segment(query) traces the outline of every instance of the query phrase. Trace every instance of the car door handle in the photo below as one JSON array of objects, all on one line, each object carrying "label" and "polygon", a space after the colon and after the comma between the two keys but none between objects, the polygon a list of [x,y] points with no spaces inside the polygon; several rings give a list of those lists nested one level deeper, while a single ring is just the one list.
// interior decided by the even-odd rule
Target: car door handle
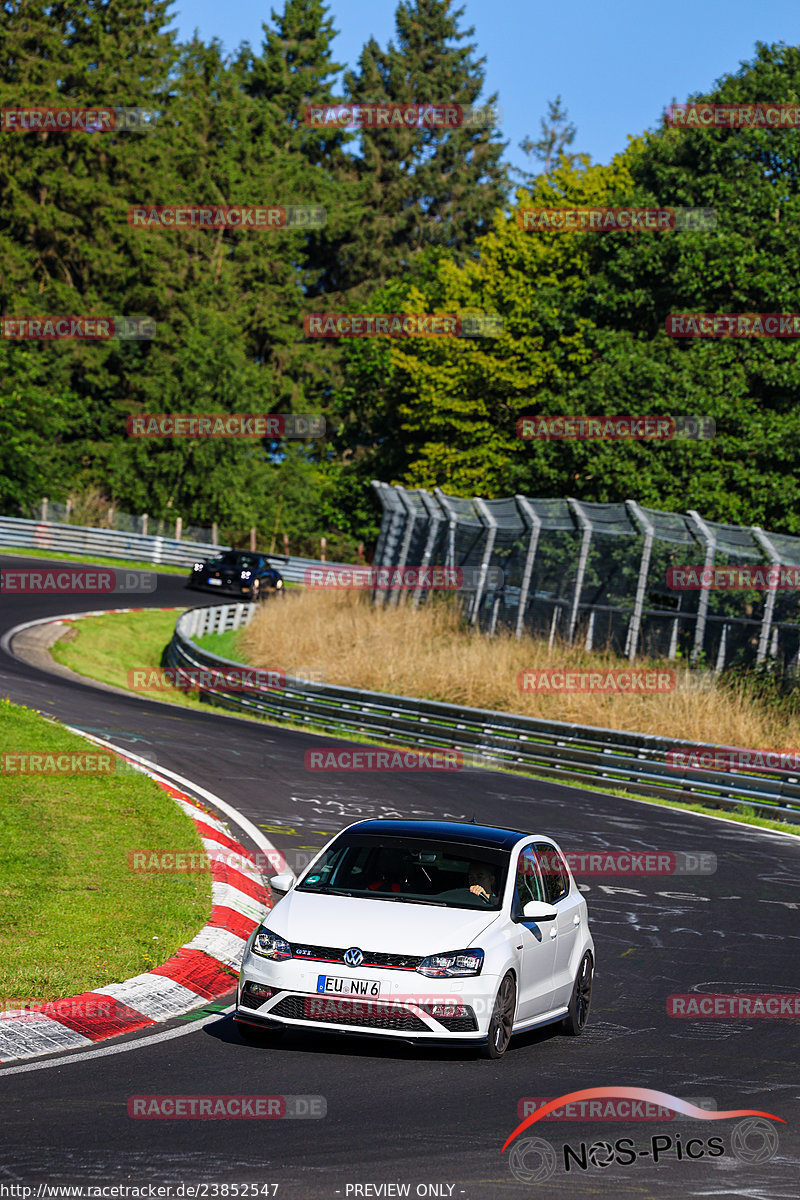
[{"label": "car door handle", "polygon": [[573,925],[577,926],[578,925],[580,924],[580,917],[577,913],[573,918]]}]

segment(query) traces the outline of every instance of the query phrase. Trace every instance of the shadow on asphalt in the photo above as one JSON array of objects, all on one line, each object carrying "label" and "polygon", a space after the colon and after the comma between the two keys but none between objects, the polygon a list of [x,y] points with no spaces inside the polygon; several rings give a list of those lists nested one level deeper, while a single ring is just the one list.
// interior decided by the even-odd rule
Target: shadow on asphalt
[{"label": "shadow on asphalt", "polygon": [[[277,1053],[309,1054],[406,1061],[447,1061],[472,1060],[481,1057],[479,1048],[462,1044],[430,1043],[415,1044],[373,1035],[359,1035],[330,1032],[325,1033],[288,1027],[256,1033],[252,1041],[245,1038],[230,1015],[225,1015],[218,1021],[207,1024],[203,1030],[204,1035],[233,1046],[245,1046],[255,1054],[267,1050]],[[504,1058],[559,1038],[558,1026],[554,1025],[515,1036]]]}]

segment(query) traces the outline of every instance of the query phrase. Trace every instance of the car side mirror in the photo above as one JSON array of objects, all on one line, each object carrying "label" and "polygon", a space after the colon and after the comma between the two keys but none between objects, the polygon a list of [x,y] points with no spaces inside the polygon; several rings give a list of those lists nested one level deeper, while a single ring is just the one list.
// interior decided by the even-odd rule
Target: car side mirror
[{"label": "car side mirror", "polygon": [[292,872],[287,871],[274,876],[269,879],[270,886],[273,891],[285,894],[290,890],[296,881],[295,877]]},{"label": "car side mirror", "polygon": [[553,906],[549,904],[537,901],[529,901],[523,907],[523,913],[524,919],[538,922],[555,920],[558,915],[558,910]]}]

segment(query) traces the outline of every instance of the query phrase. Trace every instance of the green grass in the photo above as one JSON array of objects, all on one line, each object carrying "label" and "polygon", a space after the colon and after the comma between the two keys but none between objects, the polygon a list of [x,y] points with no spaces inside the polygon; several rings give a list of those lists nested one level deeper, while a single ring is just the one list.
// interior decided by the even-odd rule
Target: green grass
[{"label": "green grass", "polygon": [[[0,939],[3,949],[2,1005],[61,998],[124,979],[157,966],[200,931],[211,911],[210,876],[206,873],[139,873],[129,867],[128,851],[156,848],[202,852],[202,844],[192,821],[154,781],[124,763],[111,774],[20,775],[3,772],[0,814]],[[97,747],[33,710],[0,699],[0,753],[96,753]]]},{"label": "green grass", "polygon": [[[76,622],[74,640],[62,639],[53,647],[53,655],[60,662],[83,674],[127,689],[127,670],[135,668],[159,668],[163,652],[173,633],[177,612],[144,612],[91,617]],[[740,806],[736,811],[695,802],[647,797],[589,781],[582,783],[566,779],[563,785],[634,799],[641,799],[672,808],[725,817],[742,823],[800,836],[800,825],[755,815],[753,810]],[[319,726],[299,721],[275,721],[268,717],[236,713],[237,717],[269,723],[361,744],[397,748],[398,742],[386,742],[358,733],[334,733]],[[243,661],[235,643],[242,631],[230,631],[223,634],[207,634],[196,641],[210,652],[235,661]],[[167,690],[137,693],[209,712],[209,703],[198,700],[196,693],[187,694],[168,686]],[[549,783],[560,781],[504,765],[487,764],[487,769],[502,771]]]},{"label": "green grass", "polygon": [[80,619],[52,648],[51,652],[56,661],[82,674],[117,687],[133,690],[138,694],[188,707],[203,707],[207,712],[208,706],[200,704],[196,698],[168,684],[162,689],[131,689],[128,672],[143,669],[161,671],[163,653],[172,636],[177,618],[181,610],[111,614]]},{"label": "green grass", "polygon": [[244,652],[241,648],[241,635],[245,629],[231,630],[220,634],[214,633],[201,636],[193,639],[200,647],[220,657],[243,663],[247,662]]},{"label": "green grass", "polygon": [[153,562],[105,557],[89,554],[71,554],[53,550],[37,549],[22,546],[18,548],[5,547],[0,551],[0,555],[10,555],[16,557],[27,557],[69,562],[85,563],[115,567],[155,571],[189,577],[190,568],[163,564],[154,565]]}]

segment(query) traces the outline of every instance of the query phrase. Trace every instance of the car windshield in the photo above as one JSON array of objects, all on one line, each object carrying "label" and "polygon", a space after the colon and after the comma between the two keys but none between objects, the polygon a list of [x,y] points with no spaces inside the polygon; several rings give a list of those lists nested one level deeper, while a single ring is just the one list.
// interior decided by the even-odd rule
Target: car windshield
[{"label": "car windshield", "polygon": [[255,569],[258,565],[258,557],[250,554],[234,552],[226,552],[221,555],[210,563],[210,566],[240,569]]},{"label": "car windshield", "polygon": [[301,879],[296,890],[324,894],[354,896],[378,900],[499,911],[509,863],[508,852],[470,843],[441,842],[434,839],[361,834],[354,832],[340,836]]}]

